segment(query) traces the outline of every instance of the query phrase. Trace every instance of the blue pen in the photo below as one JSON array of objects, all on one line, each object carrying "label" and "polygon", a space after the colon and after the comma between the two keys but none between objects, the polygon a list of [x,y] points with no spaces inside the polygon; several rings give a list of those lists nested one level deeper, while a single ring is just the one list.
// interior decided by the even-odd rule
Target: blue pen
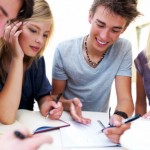
[{"label": "blue pen", "polygon": [[[137,114],[133,116],[123,120],[122,123],[123,124],[125,124],[133,121],[141,117],[141,115],[139,114]],[[100,124],[102,128],[101,132],[103,132],[103,130],[109,128],[116,127],[118,126],[110,125],[106,127],[105,127],[101,121],[99,120],[97,120],[99,124]]]}]

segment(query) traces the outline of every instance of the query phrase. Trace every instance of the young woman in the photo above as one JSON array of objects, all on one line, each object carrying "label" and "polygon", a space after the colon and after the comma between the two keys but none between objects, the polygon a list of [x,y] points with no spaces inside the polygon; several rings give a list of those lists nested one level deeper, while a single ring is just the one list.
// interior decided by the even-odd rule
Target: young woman
[{"label": "young woman", "polygon": [[136,77],[136,87],[137,91],[136,94],[136,98],[135,113],[137,113],[145,116],[142,117],[149,117],[150,115],[150,110],[148,113],[147,110],[147,100],[146,100],[147,98],[150,104],[150,33],[149,35],[146,48],[138,54],[137,58],[134,60],[136,69],[137,70]]},{"label": "young woman", "polygon": [[43,0],[35,0],[34,8],[33,11],[33,15],[29,19],[25,19],[21,21],[14,21],[5,27],[4,40],[0,39],[0,122],[6,124],[10,124],[15,121],[16,115],[18,109],[24,109],[33,110],[34,100],[37,100],[42,115],[45,116],[50,112],[50,119],[58,119],[61,115],[63,110],[60,102],[55,103],[50,96],[51,86],[46,76],[44,59],[42,55],[44,51],[45,47],[49,40],[52,35],[53,27],[54,26],[52,13],[47,2]]}]

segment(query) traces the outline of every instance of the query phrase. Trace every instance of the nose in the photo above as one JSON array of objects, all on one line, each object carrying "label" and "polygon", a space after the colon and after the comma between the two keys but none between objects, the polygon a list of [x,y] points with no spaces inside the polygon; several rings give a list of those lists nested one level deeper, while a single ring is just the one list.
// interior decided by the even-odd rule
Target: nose
[{"label": "nose", "polygon": [[109,31],[108,29],[104,29],[100,31],[100,35],[101,39],[106,40],[106,41],[109,40],[110,36]]},{"label": "nose", "polygon": [[44,39],[43,36],[37,36],[35,40],[35,42],[39,44],[43,44],[44,43]]}]

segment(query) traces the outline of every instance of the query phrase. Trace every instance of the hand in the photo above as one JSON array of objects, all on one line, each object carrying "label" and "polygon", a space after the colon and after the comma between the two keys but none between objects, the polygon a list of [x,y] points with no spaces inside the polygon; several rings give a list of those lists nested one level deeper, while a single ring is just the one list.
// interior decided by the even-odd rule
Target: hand
[{"label": "hand", "polygon": [[35,150],[39,148],[42,144],[47,143],[49,144],[52,143],[52,138],[50,136],[42,134],[37,134],[33,135],[30,137],[27,136],[29,136],[28,130],[27,132],[25,129],[23,129],[19,130],[19,131],[24,134],[28,138],[22,139],[17,138],[14,134],[14,131],[7,133],[0,138],[0,149],[5,150],[12,150],[14,148],[16,150]]},{"label": "hand", "polygon": [[144,118],[150,118],[150,111],[147,112],[147,113],[142,116]]},{"label": "hand", "polygon": [[115,127],[104,129],[103,133],[113,142],[117,144],[119,143],[120,137],[124,132],[125,131],[130,128],[131,123],[130,125],[130,123],[122,124],[122,120],[125,119],[118,115],[113,115],[110,119],[110,124],[118,127]]},{"label": "hand", "polygon": [[20,46],[18,39],[19,39],[19,35],[21,34],[22,30],[19,30],[20,26],[21,28],[22,22],[14,22],[10,24],[8,24],[5,26],[4,39],[8,46],[10,50],[10,54],[11,53],[13,58],[14,58],[22,57],[23,59],[24,54]]},{"label": "hand", "polygon": [[41,102],[39,103],[41,114],[46,117],[48,114],[49,113],[50,113],[49,117],[50,119],[54,119],[55,120],[60,118],[63,112],[63,110],[62,103],[60,102],[56,103],[50,96],[46,96],[42,99],[44,100],[40,100]]},{"label": "hand", "polygon": [[75,98],[71,100],[70,113],[73,119],[78,122],[80,123],[87,124],[91,123],[91,120],[86,118],[83,118],[82,115],[82,104],[78,98]]}]

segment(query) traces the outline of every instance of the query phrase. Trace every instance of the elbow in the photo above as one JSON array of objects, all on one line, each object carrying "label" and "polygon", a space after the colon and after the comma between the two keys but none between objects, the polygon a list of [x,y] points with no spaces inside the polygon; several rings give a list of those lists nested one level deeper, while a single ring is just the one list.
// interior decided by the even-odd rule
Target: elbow
[{"label": "elbow", "polygon": [[5,116],[0,116],[0,123],[4,124],[5,125],[9,125],[14,123],[16,119],[15,117],[7,117],[4,115]]}]

